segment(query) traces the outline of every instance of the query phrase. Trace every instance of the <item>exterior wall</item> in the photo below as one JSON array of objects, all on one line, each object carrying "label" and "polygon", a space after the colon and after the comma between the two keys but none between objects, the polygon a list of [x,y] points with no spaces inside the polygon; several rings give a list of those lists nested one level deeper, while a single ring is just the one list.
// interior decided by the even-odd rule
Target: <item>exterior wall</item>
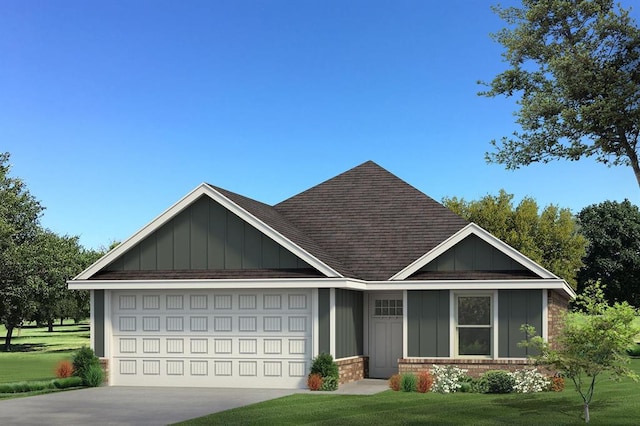
[{"label": "exterior wall", "polygon": [[343,384],[363,379],[368,377],[368,357],[361,356],[342,359],[338,359],[335,361],[338,366],[340,376],[339,380],[339,384]]},{"label": "exterior wall", "polygon": [[104,382],[105,384],[109,384],[109,360],[108,358],[100,357],[99,359],[100,365],[104,373]]},{"label": "exterior wall", "polygon": [[330,289],[326,288],[318,289],[318,319],[319,323],[318,328],[319,338],[318,343],[319,341],[318,353],[330,353]]},{"label": "exterior wall", "polygon": [[449,325],[450,313],[449,290],[412,290],[407,292],[407,340],[408,356],[413,357],[449,357],[450,330]]},{"label": "exterior wall", "polygon": [[421,271],[509,271],[514,270],[518,271],[527,270],[523,266],[487,243],[475,235],[470,235],[451,248],[422,268]]},{"label": "exterior wall", "polygon": [[339,289],[335,289],[335,296],[335,342],[336,346],[335,351],[335,358],[342,358],[363,355],[363,293],[358,291]]},{"label": "exterior wall", "polygon": [[234,214],[207,197],[203,196],[186,209],[105,268],[106,271],[171,270],[188,270],[267,269],[308,268],[307,264]]},{"label": "exterior wall", "polygon": [[94,335],[93,350],[97,357],[105,357],[105,299],[104,290],[93,290],[94,294],[93,319]]},{"label": "exterior wall", "polygon": [[530,349],[517,346],[519,343],[527,339],[526,333],[522,332],[519,328],[524,324],[533,325],[539,334],[542,332],[543,314],[542,309],[542,290],[500,290],[498,293],[498,357],[503,358],[524,358],[532,354]]},{"label": "exterior wall", "polygon": [[493,360],[487,359],[462,359],[422,358],[408,358],[399,360],[399,373],[418,372],[429,370],[435,365],[452,365],[463,369],[468,370],[467,374],[472,377],[478,377],[487,371],[492,370],[502,370],[515,371],[532,365],[532,363],[526,359]]},{"label": "exterior wall", "polygon": [[549,289],[548,294],[548,341],[553,349],[556,338],[562,326],[563,316],[568,310],[569,299],[560,293]]}]

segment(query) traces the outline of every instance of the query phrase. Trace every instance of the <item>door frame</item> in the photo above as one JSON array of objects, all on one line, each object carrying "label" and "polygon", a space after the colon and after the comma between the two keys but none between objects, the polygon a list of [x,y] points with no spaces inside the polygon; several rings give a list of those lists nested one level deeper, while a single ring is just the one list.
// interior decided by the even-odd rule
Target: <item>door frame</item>
[{"label": "door frame", "polygon": [[365,340],[364,347],[369,358],[369,375],[371,375],[372,368],[375,362],[375,348],[376,340],[374,335],[375,331],[373,324],[375,313],[375,309],[374,305],[376,299],[399,300],[403,302],[401,316],[392,316],[400,321],[402,327],[401,340],[401,344],[398,350],[400,357],[404,357],[406,352],[406,307],[407,303],[406,296],[406,291],[400,290],[395,291],[372,291],[366,292],[365,309],[363,309],[364,315],[364,325],[366,331],[363,336]]}]

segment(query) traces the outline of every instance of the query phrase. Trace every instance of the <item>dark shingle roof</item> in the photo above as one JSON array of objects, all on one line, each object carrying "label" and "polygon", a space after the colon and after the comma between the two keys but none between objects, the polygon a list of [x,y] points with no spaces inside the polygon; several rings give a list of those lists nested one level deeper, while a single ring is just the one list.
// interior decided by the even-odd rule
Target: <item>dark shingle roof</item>
[{"label": "dark shingle roof", "polygon": [[341,271],[347,276],[369,280],[387,280],[412,262],[467,225],[467,221],[373,162],[369,161],[274,206],[275,210],[332,257],[339,260],[349,269]]}]

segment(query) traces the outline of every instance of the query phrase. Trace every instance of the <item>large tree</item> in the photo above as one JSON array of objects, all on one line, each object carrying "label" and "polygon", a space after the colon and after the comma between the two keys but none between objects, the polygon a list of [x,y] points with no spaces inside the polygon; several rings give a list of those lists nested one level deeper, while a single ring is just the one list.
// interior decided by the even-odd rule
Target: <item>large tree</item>
[{"label": "large tree", "polygon": [[536,200],[526,197],[515,207],[513,203],[513,195],[501,190],[497,196],[488,195],[476,201],[468,201],[454,197],[442,200],[445,206],[466,219],[477,224],[555,274],[567,281],[572,287],[576,288],[576,273],[582,265],[582,258],[585,252],[586,240],[579,232],[574,218],[570,210],[553,205],[548,205],[540,212]]},{"label": "large tree", "polygon": [[608,201],[597,204],[590,205],[579,212],[578,217],[582,232],[590,242],[584,260],[585,264],[578,274],[578,290],[581,291],[589,282],[600,280],[607,283],[605,294],[609,303],[626,301],[635,307],[640,307],[640,209],[627,200],[622,202]]},{"label": "large tree", "polygon": [[33,253],[33,245],[36,241],[39,230],[39,221],[43,208],[39,203],[29,192],[23,181],[10,175],[9,153],[0,153],[0,321],[5,325],[7,332],[5,342],[6,351],[10,349],[11,339],[14,329],[22,324],[35,308],[33,301],[33,284],[29,262]]},{"label": "large tree", "polygon": [[499,74],[487,85],[490,89],[479,94],[491,97],[502,95],[517,98],[519,107],[515,114],[521,130],[492,143],[496,150],[487,154],[487,159],[513,169],[535,162],[548,162],[555,159],[577,160],[583,157],[592,157],[605,164],[631,166],[640,186],[640,166],[638,160],[638,142],[640,131],[640,32],[629,12],[610,0],[522,0],[522,7],[494,8],[496,12],[509,26],[492,35],[505,49],[503,56],[510,68]]}]

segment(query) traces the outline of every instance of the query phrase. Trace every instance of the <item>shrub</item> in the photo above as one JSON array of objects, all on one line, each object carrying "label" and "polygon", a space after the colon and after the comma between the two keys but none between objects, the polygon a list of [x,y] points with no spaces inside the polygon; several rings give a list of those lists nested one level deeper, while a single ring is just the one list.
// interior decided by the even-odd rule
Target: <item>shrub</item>
[{"label": "shrub", "polygon": [[86,371],[83,381],[87,386],[92,387],[96,387],[101,385],[104,381],[104,371],[100,365],[91,365]]},{"label": "shrub", "polygon": [[399,391],[400,389],[400,380],[401,376],[399,374],[395,374],[389,378],[389,388],[390,388],[394,391]]},{"label": "shrub", "polygon": [[338,389],[339,373],[338,367],[330,354],[322,353],[313,359],[310,374],[319,374],[322,378],[323,382],[321,390],[332,391]]},{"label": "shrub", "polygon": [[71,362],[67,360],[62,360],[56,365],[55,372],[57,378],[67,378],[73,375],[73,366]]},{"label": "shrub", "polygon": [[400,389],[404,392],[415,392],[417,385],[417,377],[412,373],[405,373],[401,375],[400,382]]},{"label": "shrub", "polygon": [[467,371],[454,366],[449,365],[445,366],[433,365],[432,373],[434,380],[431,390],[432,392],[445,393],[450,393],[455,392],[460,389],[462,385],[460,381],[464,378]]},{"label": "shrub", "polygon": [[56,379],[52,382],[56,389],[64,389],[74,387],[79,387],[83,385],[83,379],[77,376],[70,376],[72,377]]},{"label": "shrub", "polygon": [[76,352],[73,358],[73,365],[74,375],[81,377],[87,385],[87,373],[90,368],[94,366],[100,367],[99,360],[95,355],[92,349],[84,346]]},{"label": "shrub", "polygon": [[513,390],[518,393],[528,393],[541,392],[549,387],[549,380],[535,369],[532,370],[528,369],[523,369],[509,374],[514,379]]},{"label": "shrub", "polygon": [[421,393],[425,393],[430,391],[433,384],[433,377],[429,371],[423,371],[418,375],[417,384],[417,391]]},{"label": "shrub", "polygon": [[308,388],[312,391],[316,391],[320,390],[323,384],[323,380],[321,375],[317,373],[314,373],[309,375],[307,382]]},{"label": "shrub", "polygon": [[550,378],[550,390],[554,392],[561,392],[564,390],[565,386],[565,380],[562,376],[558,375],[557,375]]},{"label": "shrub", "polygon": [[484,380],[486,380],[487,386],[487,393],[501,394],[508,393],[512,392],[515,382],[514,378],[507,371],[499,370],[494,370],[488,371],[483,375]]},{"label": "shrub", "polygon": [[638,343],[634,343],[634,344],[627,347],[626,351],[629,356],[634,357],[640,357],[640,344]]}]

